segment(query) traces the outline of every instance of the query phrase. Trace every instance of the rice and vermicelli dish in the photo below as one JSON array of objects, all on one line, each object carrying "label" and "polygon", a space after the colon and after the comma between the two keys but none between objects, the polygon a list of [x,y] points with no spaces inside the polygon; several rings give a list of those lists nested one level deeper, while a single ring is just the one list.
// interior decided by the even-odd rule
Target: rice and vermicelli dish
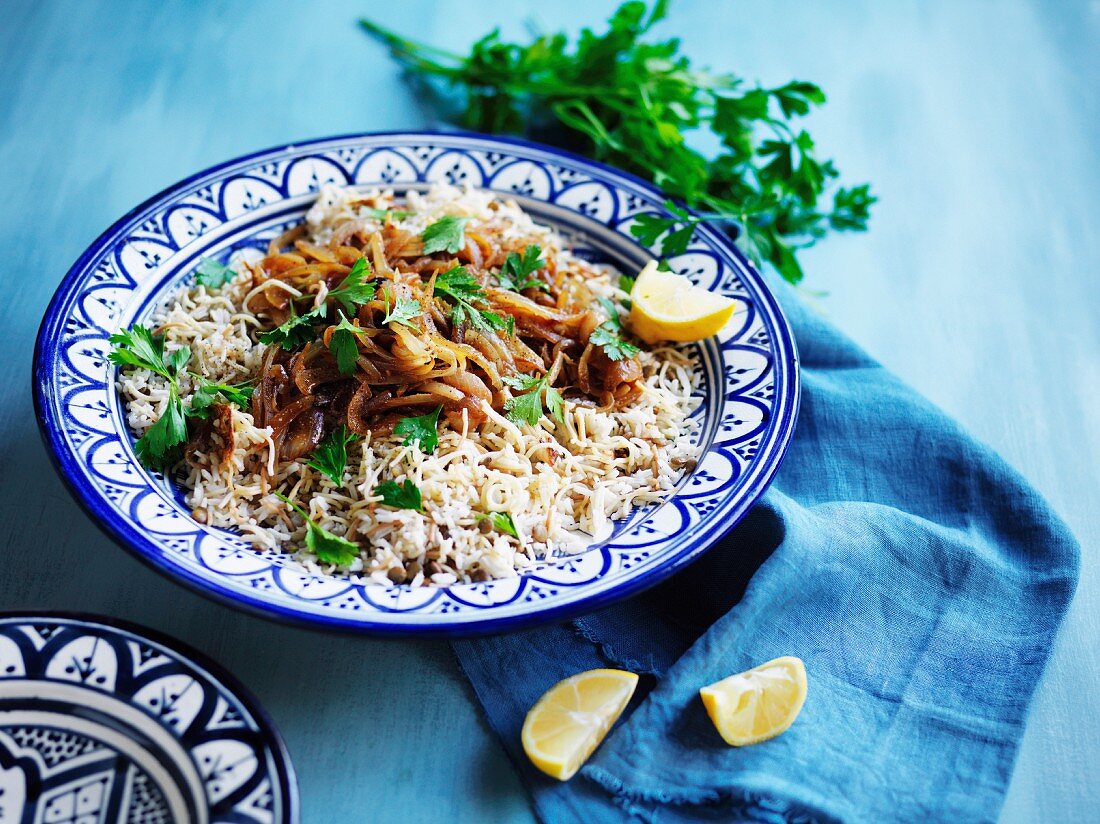
[{"label": "rice and vermicelli dish", "polygon": [[303,223],[271,242],[266,255],[240,253],[229,267],[204,260],[195,278],[151,322],[114,335],[112,360],[121,366],[119,387],[143,463],[175,471],[197,521],[237,531],[258,550],[287,552],[312,571],[370,579],[381,584],[440,585],[512,576],[543,559],[576,552],[610,533],[610,522],[666,496],[697,457],[697,365],[684,347],[642,344],[628,329],[629,284],[617,271],[576,257],[563,238],[492,192],[440,186],[398,200],[389,192],[325,187]]}]

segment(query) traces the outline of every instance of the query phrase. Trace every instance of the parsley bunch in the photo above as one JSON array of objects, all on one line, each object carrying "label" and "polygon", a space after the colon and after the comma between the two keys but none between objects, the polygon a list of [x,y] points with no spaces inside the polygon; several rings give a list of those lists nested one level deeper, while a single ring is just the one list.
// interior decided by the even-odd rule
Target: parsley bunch
[{"label": "parsley bunch", "polygon": [[[705,216],[701,219],[730,221],[738,227],[738,243],[755,259],[769,261],[788,281],[797,282],[804,276],[796,254],[831,231],[865,230],[874,200],[868,184],[834,188],[839,173],[833,162],[819,157],[812,137],[795,122],[826,101],[823,91],[813,83],[797,80],[775,87],[754,86],[731,74],[715,74],[694,66],[677,39],[648,40],[652,26],[666,16],[669,1],[628,0],[615,11],[603,33],[584,28],[574,44],[564,33],[538,35],[527,44],[505,42],[496,28],[474,43],[466,56],[411,41],[366,19],[362,28],[383,42],[409,72],[463,93],[464,108],[456,119],[465,128],[492,133],[522,133],[549,124],[551,138],[609,163],[646,178]],[[646,216],[631,229],[648,246],[661,240],[661,253],[668,258],[683,251],[699,218],[673,203],[666,214]],[[704,153],[691,146],[685,136],[695,131],[721,145],[716,152]]]}]

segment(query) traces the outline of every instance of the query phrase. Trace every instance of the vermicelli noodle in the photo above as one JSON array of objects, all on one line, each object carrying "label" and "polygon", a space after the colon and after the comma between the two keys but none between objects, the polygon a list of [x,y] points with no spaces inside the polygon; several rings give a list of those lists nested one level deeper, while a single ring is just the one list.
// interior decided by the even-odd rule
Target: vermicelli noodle
[{"label": "vermicelli noodle", "polygon": [[[511,576],[545,558],[574,553],[608,533],[611,521],[666,496],[697,456],[697,422],[691,417],[700,373],[688,350],[670,346],[636,350],[624,330],[621,351],[605,343],[612,314],[629,299],[613,269],[578,258],[555,231],[536,223],[514,203],[484,191],[439,185],[397,201],[391,192],[325,187],[303,223],[271,242],[266,254],[244,254],[232,264],[237,275],[218,289],[196,284],[182,290],[152,322],[169,352],[190,346],[189,370],[207,381],[254,386],[248,408],[217,402],[188,445],[179,467],[188,505],[202,523],[236,530],[258,550],[287,552],[316,572],[350,575],[383,584],[442,585]],[[139,436],[157,421],[168,404],[168,382],[150,370],[125,369],[118,380],[131,429]],[[305,547],[306,523],[274,493],[296,502],[318,526],[359,546],[358,558],[340,568],[324,564]],[[307,462],[337,430],[349,433],[346,468],[340,484]],[[400,421],[440,409],[437,447],[430,451],[401,433]],[[425,230],[447,217],[463,219],[458,251],[426,250]],[[424,511],[385,505],[375,488],[389,482],[413,482]],[[263,344],[260,335],[292,326],[311,310],[323,316],[302,340]],[[373,295],[348,301],[346,285],[354,267],[366,268]],[[533,425],[517,413],[517,403],[545,390],[545,408]],[[509,281],[506,273],[525,253],[531,266],[526,285]],[[351,368],[336,357],[338,333],[354,340]],[[195,379],[184,372],[178,382],[185,404],[195,388]],[[492,514],[508,514],[516,535],[494,523]],[[474,295],[466,310],[455,294]]]}]

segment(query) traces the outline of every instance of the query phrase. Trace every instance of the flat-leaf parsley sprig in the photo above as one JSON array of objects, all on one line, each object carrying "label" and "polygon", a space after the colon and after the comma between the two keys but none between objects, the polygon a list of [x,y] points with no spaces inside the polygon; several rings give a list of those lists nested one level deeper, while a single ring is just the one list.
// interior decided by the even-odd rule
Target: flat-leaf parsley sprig
[{"label": "flat-leaf parsley sprig", "polygon": [[309,516],[307,512],[284,495],[276,491],[273,494],[299,514],[303,518],[307,530],[305,540],[307,548],[323,563],[346,567],[352,564],[359,555],[360,548],[357,544],[330,532],[321,527]]},{"label": "flat-leaf parsley sprig", "polygon": [[639,347],[623,339],[623,327],[618,311],[612,302],[605,298],[598,298],[600,304],[609,315],[608,319],[598,326],[590,335],[589,342],[603,350],[608,358],[613,361],[623,360],[634,356],[640,351]]},{"label": "flat-leaf parsley sprig", "polygon": [[166,469],[179,458],[180,448],[188,439],[187,417],[207,418],[209,409],[219,394],[226,402],[245,408],[251,398],[252,387],[247,384],[228,385],[209,381],[194,373],[189,373],[195,389],[190,407],[185,408],[180,393],[179,378],[185,371],[191,356],[191,348],[184,346],[171,352],[165,352],[165,339],[140,323],[127,330],[122,330],[110,336],[109,341],[114,347],[108,356],[109,361],[121,367],[135,367],[147,369],[168,380],[169,395],[163,412],[158,419],[135,443],[135,452],[142,464],[151,469]]},{"label": "flat-leaf parsley sprig", "polygon": [[[797,80],[771,87],[752,84],[731,74],[716,74],[693,65],[677,39],[652,40],[650,29],[667,15],[669,0],[630,0],[617,7],[603,33],[584,28],[574,43],[565,33],[538,34],[528,43],[505,42],[497,28],[476,41],[465,55],[418,43],[364,19],[360,24],[372,36],[380,40],[409,72],[463,93],[464,107],[455,118],[462,127],[489,133],[524,133],[537,128],[540,137],[581,151],[646,178],[708,219],[727,221],[739,226],[738,241],[753,258],[769,261],[787,281],[796,282],[804,277],[797,253],[832,231],[865,231],[874,197],[868,185],[836,186],[840,174],[832,161],[819,157],[813,138],[796,122],[826,101],[824,92],[814,83]],[[679,207],[634,223],[636,235],[659,243],[663,257],[674,256],[688,244],[697,219]],[[707,154],[693,147],[703,142],[719,146]],[[702,133],[703,141],[686,138],[694,132]]]},{"label": "flat-leaf parsley sprig", "polygon": [[542,251],[539,245],[531,244],[523,249],[522,255],[512,252],[508,254],[497,276],[498,281],[502,288],[519,293],[529,288],[535,288],[549,292],[549,286],[542,280],[536,277],[531,277],[533,273],[546,266],[546,261],[541,258]]},{"label": "flat-leaf parsley sprig", "polygon": [[451,302],[451,321],[456,325],[466,323],[482,332],[491,334],[498,330],[503,330],[511,334],[514,330],[514,319],[510,316],[506,318],[488,309],[488,301],[486,295],[477,279],[463,266],[458,265],[436,276],[434,283],[434,292]]},{"label": "flat-leaf parsley sprig", "polygon": [[[328,301],[335,301],[347,316],[353,316],[359,306],[370,301],[375,296],[376,284],[370,279],[372,272],[366,258],[361,257],[355,261],[348,273],[338,286],[328,291],[324,302],[304,314],[296,314],[293,299],[291,303],[291,317],[281,325],[262,334],[258,340],[266,345],[280,345],[284,350],[291,351],[315,339],[318,332],[317,325],[326,318]],[[300,297],[315,300],[315,295],[309,294]]]},{"label": "flat-leaf parsley sprig", "polygon": [[184,347],[165,357],[164,336],[153,334],[151,330],[140,324],[135,324],[130,330],[121,330],[110,336],[109,341],[114,347],[108,356],[109,361],[120,366],[134,366],[144,368],[170,380],[174,380],[190,358],[190,348]]},{"label": "flat-leaf parsley sprig", "polygon": [[349,432],[345,424],[341,424],[326,438],[318,444],[306,461],[307,465],[327,476],[338,487],[343,487],[343,474],[346,468],[348,458],[347,447],[360,437],[356,434]]},{"label": "flat-leaf parsley sprig", "polygon": [[523,392],[507,400],[504,407],[507,418],[515,423],[524,423],[535,426],[544,415],[543,404],[544,397],[546,410],[549,416],[560,423],[564,421],[564,401],[559,391],[550,385],[548,376],[502,376],[503,382],[511,388]]}]

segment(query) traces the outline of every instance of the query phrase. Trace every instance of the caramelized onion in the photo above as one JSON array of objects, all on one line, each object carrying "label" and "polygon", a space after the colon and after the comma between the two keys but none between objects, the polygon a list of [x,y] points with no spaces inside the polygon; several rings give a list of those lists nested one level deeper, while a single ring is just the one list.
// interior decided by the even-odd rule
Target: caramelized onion
[{"label": "caramelized onion", "polygon": [[[643,373],[637,357],[611,361],[603,349],[590,343],[592,333],[605,319],[586,283],[601,270],[577,259],[559,268],[555,254],[529,276],[538,278],[546,289],[526,288],[524,295],[502,287],[501,269],[510,253],[523,254],[524,244],[479,227],[476,219],[468,223],[459,252],[425,254],[422,236],[399,227],[389,216],[384,220],[354,217],[334,226],[326,246],[308,242],[301,226],[270,243],[267,258],[250,266],[254,279],[248,307],[274,325],[316,304],[326,309],[327,328],[317,324],[320,339],[289,353],[273,345],[265,352],[250,407],[257,426],[270,427],[277,452],[285,461],[306,455],[340,423],[360,436],[389,432],[401,417],[441,404],[453,426],[482,423],[489,408],[503,413],[507,397],[502,376],[547,376],[549,383],[579,400],[609,408],[631,404],[641,393]],[[373,299],[358,301],[354,312],[327,296],[363,255],[367,258],[375,288]],[[345,316],[360,330],[354,336],[358,354],[353,375],[341,374],[331,349],[335,326]],[[457,308],[453,294],[435,291],[436,278],[456,265],[462,265],[482,287]],[[509,331],[493,330],[471,321],[471,311],[495,314],[509,323]],[[397,305],[407,308],[412,300],[418,311],[393,318]]]},{"label": "caramelized onion", "polygon": [[300,415],[304,412],[308,410],[313,406],[314,400],[313,396],[301,396],[290,403],[269,419],[268,424],[277,433],[286,428]]},{"label": "caramelized onion", "polygon": [[233,424],[233,414],[231,409],[227,404],[216,403],[211,406],[211,418],[212,430],[222,439],[218,454],[219,465],[223,466],[230,461],[236,448],[236,442]]},{"label": "caramelized onion", "polygon": [[288,428],[287,433],[280,450],[280,458],[287,461],[295,460],[308,454],[319,444],[324,435],[324,415],[318,410],[310,409],[296,417]]},{"label": "caramelized onion", "polygon": [[459,372],[441,379],[443,383],[453,388],[459,392],[459,397],[455,400],[460,400],[464,396],[475,398],[491,403],[493,399],[492,393],[482,380],[473,373],[469,372]]}]

